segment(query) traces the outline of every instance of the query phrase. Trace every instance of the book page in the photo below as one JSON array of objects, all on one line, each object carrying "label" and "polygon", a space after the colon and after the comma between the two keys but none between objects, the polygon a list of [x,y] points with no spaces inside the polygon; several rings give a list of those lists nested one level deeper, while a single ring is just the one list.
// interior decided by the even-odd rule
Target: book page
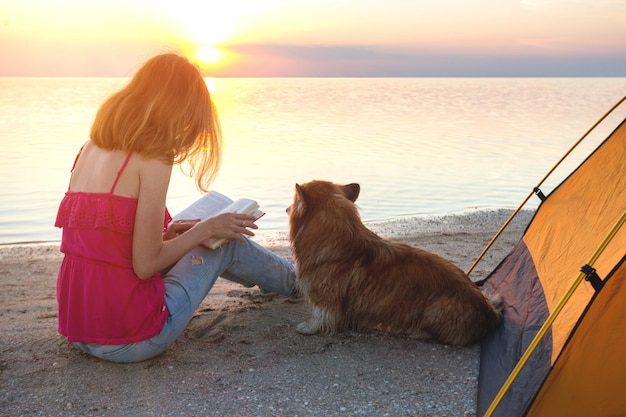
[{"label": "book page", "polygon": [[[251,199],[245,198],[241,198],[224,208],[220,213],[229,212],[243,213],[253,215],[257,220],[264,215],[264,212],[260,210],[257,202]],[[226,242],[228,239],[217,239],[207,246],[212,249],[216,249]]]},{"label": "book page", "polygon": [[[257,219],[263,216],[264,212],[260,210],[258,203],[254,200],[247,198],[241,198],[234,202],[228,197],[216,191],[211,191],[201,197],[189,206],[174,216],[172,221],[181,220],[194,220],[199,219],[203,220],[217,215],[223,213],[230,212],[250,214]],[[226,239],[217,239],[207,245],[210,249],[216,249],[228,240]]]},{"label": "book page", "polygon": [[211,191],[201,197],[189,206],[173,217],[173,220],[186,220],[205,219],[219,214],[224,209],[233,202],[230,198],[216,191]]},{"label": "book page", "polygon": [[248,198],[241,198],[226,207],[219,212],[221,213],[228,212],[243,213],[253,215],[257,218],[264,214],[259,208],[258,202]]}]

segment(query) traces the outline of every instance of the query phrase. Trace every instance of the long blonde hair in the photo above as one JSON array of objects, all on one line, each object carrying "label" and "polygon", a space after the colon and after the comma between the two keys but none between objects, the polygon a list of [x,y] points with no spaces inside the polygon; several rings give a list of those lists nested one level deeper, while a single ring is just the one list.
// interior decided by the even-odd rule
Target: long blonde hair
[{"label": "long blonde hair", "polygon": [[108,98],[99,109],[91,129],[90,137],[94,144],[104,149],[134,152],[148,158],[156,158],[172,164],[178,164],[186,161],[190,167],[189,176],[195,176],[199,190],[206,191],[216,175],[220,165],[222,153],[221,130],[216,108],[203,78],[198,68],[183,57],[173,53],[165,53],[151,58],[138,70],[125,87]]}]

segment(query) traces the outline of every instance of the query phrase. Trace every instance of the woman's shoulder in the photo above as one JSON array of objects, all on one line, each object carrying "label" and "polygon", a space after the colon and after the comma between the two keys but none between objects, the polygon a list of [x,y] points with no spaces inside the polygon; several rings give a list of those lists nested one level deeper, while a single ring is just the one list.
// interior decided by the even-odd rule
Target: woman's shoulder
[{"label": "woman's shoulder", "polygon": [[138,157],[136,161],[136,168],[138,173],[139,183],[139,188],[138,195],[140,200],[146,201],[146,199],[152,201],[152,204],[161,200],[165,200],[170,181],[172,170],[172,165],[157,159]]},{"label": "woman's shoulder", "polygon": [[169,179],[172,171],[172,165],[169,163],[159,159],[153,158],[147,158],[139,154],[138,154],[133,162],[136,169],[138,169],[140,176],[148,178],[161,177],[165,177]]}]

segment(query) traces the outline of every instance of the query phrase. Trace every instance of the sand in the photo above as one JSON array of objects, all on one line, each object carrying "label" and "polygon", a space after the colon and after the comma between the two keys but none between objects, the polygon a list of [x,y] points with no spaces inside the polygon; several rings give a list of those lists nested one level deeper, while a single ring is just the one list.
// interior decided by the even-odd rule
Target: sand
[{"label": "sand", "polygon": [[[374,332],[341,334],[330,336],[302,336],[295,331],[296,325],[308,316],[308,304],[291,302],[283,297],[261,294],[257,288],[248,289],[219,279],[180,339],[162,355],[152,360],[134,364],[113,364],[86,355],[71,346],[56,331],[57,318],[55,294],[56,274],[61,258],[56,245],[0,246],[0,416],[464,416],[475,416],[480,345],[453,347]],[[403,241],[441,255],[466,271],[511,213],[505,209],[421,220],[415,219],[370,226],[380,235]],[[470,275],[473,280],[484,278],[517,243],[532,213],[521,212]],[[262,242],[281,256],[292,257],[285,234]]]}]

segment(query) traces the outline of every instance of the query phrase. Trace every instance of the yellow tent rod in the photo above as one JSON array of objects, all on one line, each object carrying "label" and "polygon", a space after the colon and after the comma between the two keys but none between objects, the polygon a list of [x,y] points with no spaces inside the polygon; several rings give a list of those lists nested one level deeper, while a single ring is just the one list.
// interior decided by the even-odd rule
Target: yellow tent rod
[{"label": "yellow tent rod", "polygon": [[498,238],[513,219],[525,205],[535,192],[534,190],[540,188],[545,181],[583,140],[607,117],[619,106],[626,100],[626,95],[621,99],[595,123],[563,156],[533,189],[514,212],[507,220],[479,255],[467,271],[466,274],[469,275]]},{"label": "yellow tent rod", "polygon": [[[574,282],[544,323],[512,371],[485,413],[483,417],[491,417],[506,393],[536,348],[556,319],[586,275],[582,272]],[[593,265],[626,221],[626,211],[603,241],[587,264],[592,267]]]}]

